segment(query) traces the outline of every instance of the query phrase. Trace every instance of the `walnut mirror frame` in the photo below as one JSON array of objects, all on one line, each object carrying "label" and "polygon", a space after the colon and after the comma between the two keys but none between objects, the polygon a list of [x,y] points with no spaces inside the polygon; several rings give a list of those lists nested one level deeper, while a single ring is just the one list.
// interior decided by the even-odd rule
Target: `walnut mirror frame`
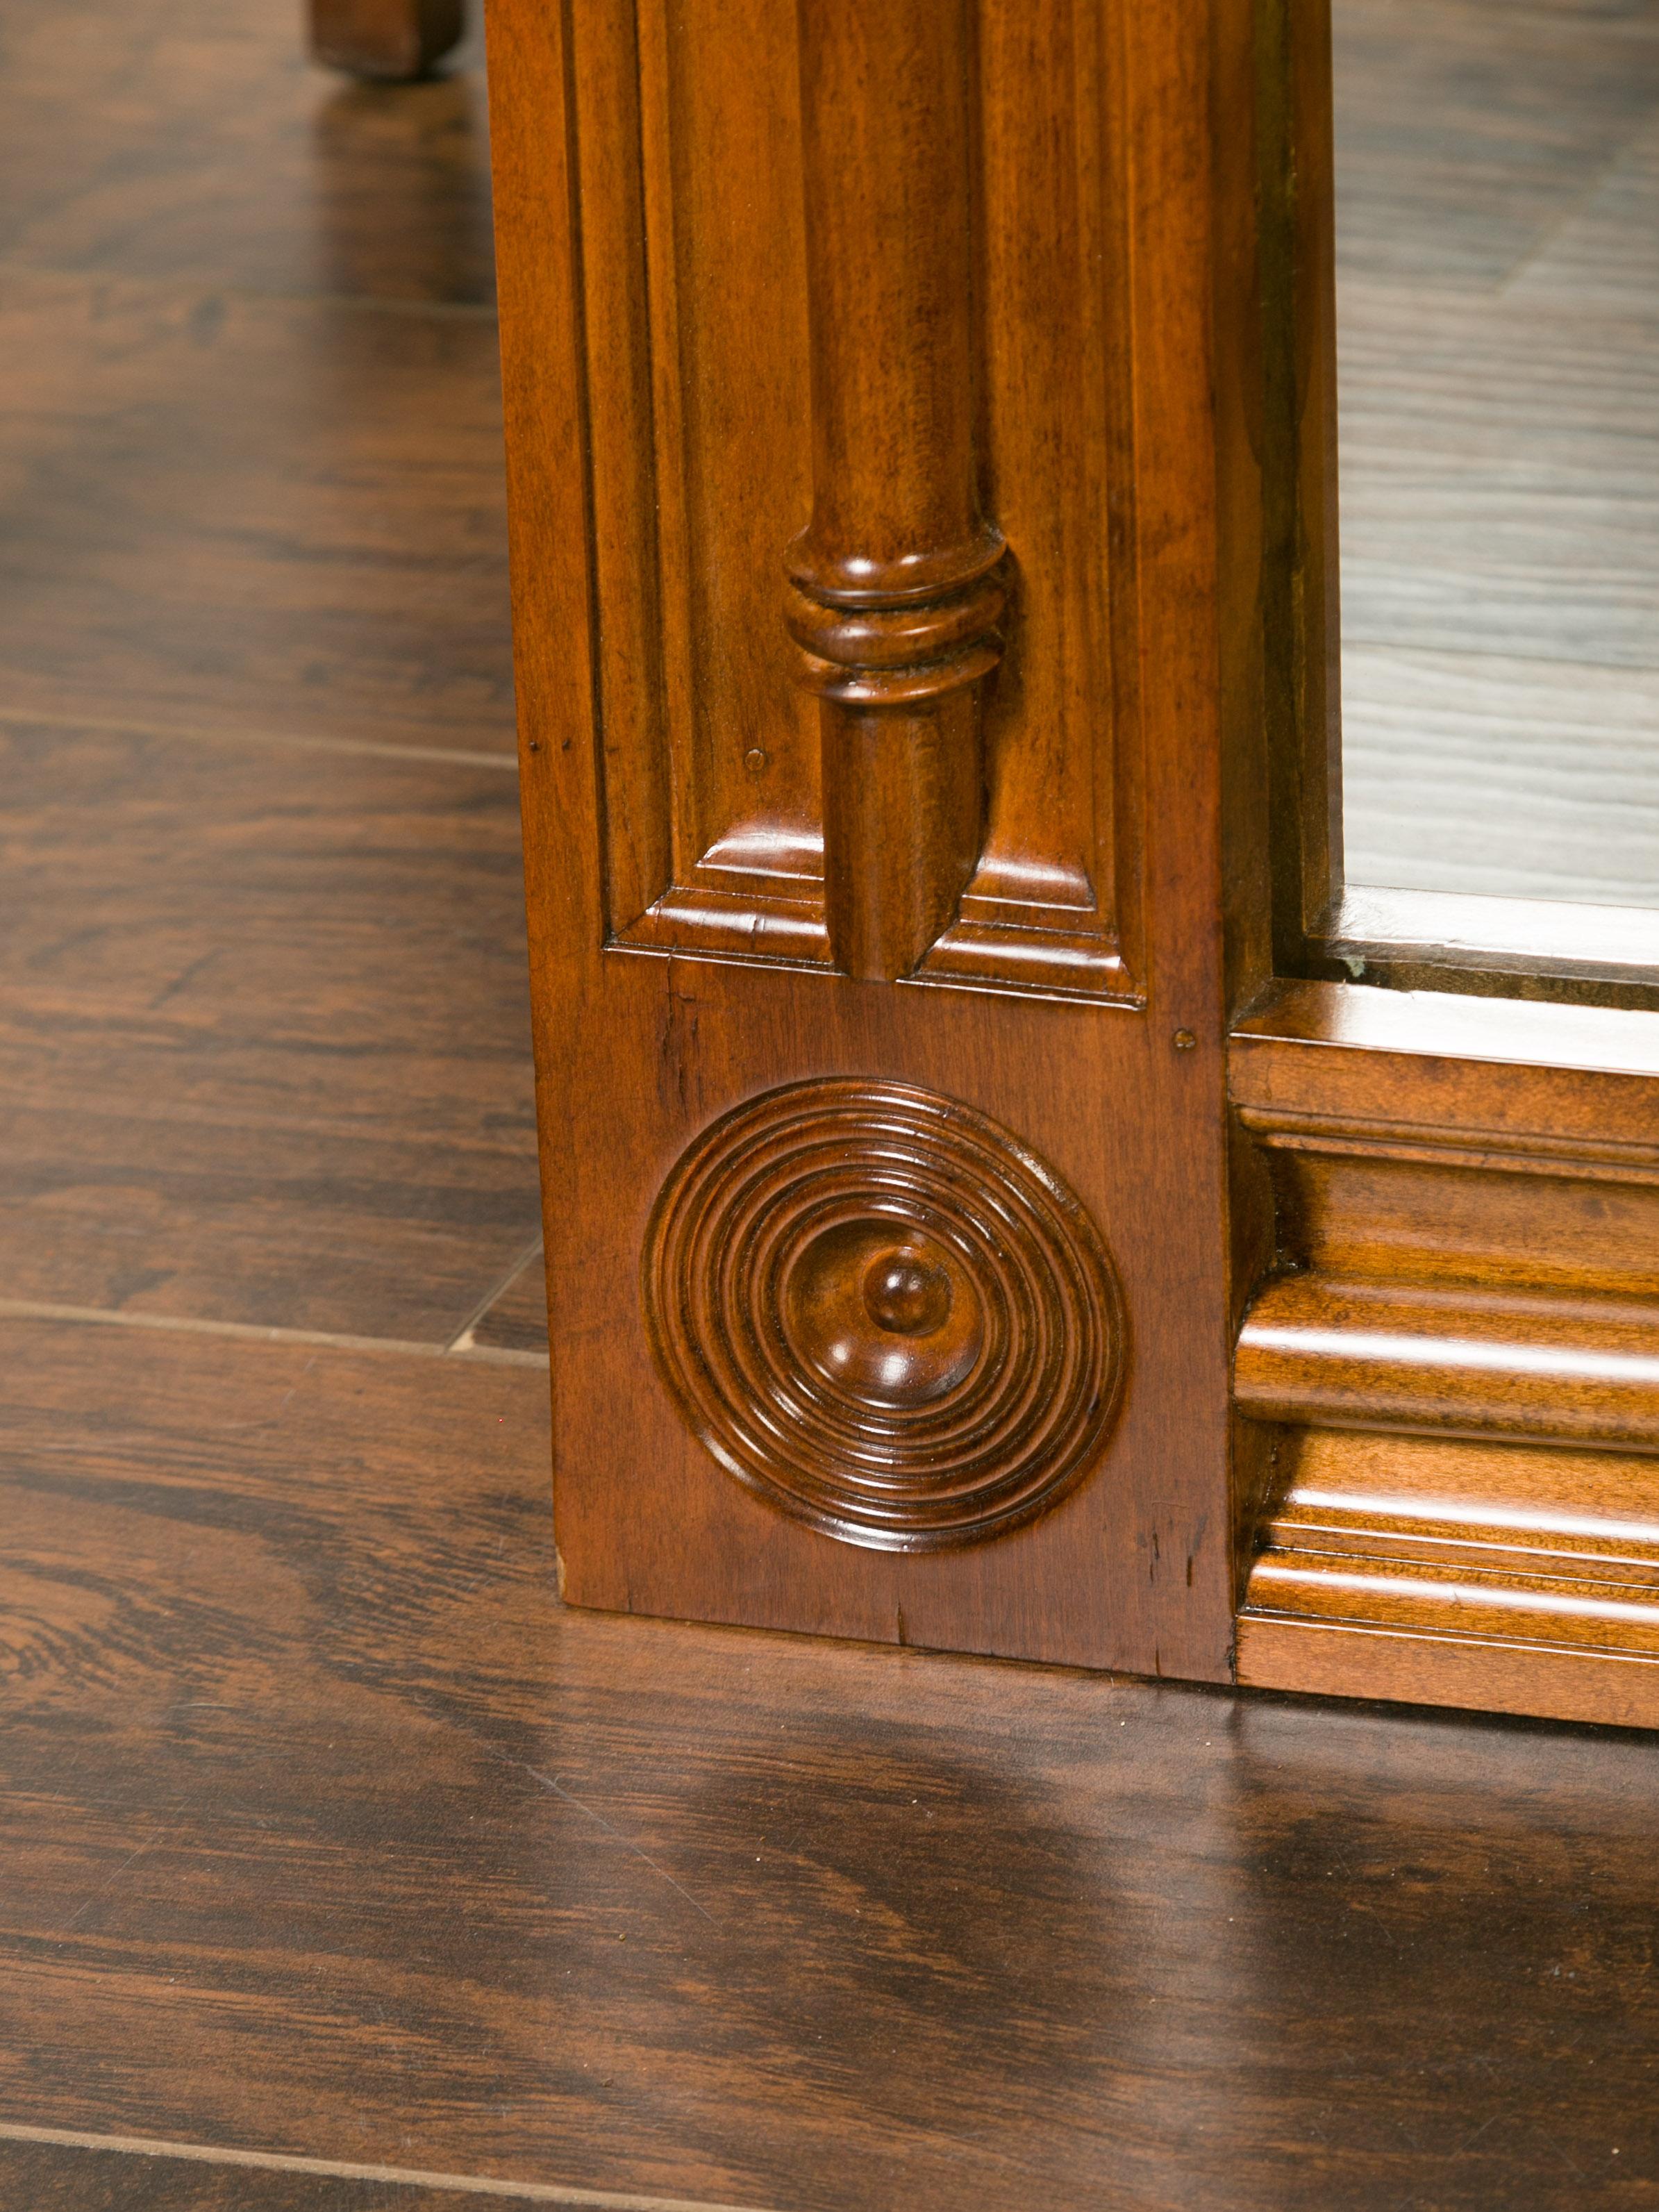
[{"label": "walnut mirror frame", "polygon": [[555,1389],[555,1510],[566,1597],[584,1605],[1207,1680],[1659,1724],[1659,1003],[1637,961],[1389,934],[1338,890],[1329,36],[1324,0],[489,0],[526,833]]}]

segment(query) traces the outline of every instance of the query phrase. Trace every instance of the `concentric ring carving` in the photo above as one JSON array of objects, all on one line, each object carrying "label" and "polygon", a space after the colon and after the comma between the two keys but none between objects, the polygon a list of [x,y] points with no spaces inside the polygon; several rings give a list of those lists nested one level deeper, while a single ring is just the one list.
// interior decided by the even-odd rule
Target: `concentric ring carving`
[{"label": "concentric ring carving", "polygon": [[912,1552],[981,1540],[1022,1523],[1048,1508],[1087,1470],[1109,1433],[1121,1391],[1127,1346],[1121,1296],[1109,1255],[1077,1196],[1004,1128],[945,1097],[899,1084],[830,1079],[787,1085],[746,1103],[702,1132],[678,1161],[659,1194],[645,1240],[642,1293],[659,1370],[690,1427],[732,1474],[783,1510],[844,1541]]}]

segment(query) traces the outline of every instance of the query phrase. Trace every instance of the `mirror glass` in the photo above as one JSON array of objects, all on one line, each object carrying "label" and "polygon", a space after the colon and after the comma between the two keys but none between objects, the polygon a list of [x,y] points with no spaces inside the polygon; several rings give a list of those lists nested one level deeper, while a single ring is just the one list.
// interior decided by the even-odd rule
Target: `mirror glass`
[{"label": "mirror glass", "polygon": [[1334,0],[1344,811],[1350,884],[1659,908],[1659,0]]}]

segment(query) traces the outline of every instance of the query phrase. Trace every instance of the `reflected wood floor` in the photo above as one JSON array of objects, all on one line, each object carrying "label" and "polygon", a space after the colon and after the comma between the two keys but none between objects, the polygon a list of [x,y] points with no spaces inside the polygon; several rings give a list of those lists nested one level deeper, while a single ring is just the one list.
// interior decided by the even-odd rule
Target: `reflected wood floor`
[{"label": "reflected wood floor", "polygon": [[58,0],[0,12],[13,131],[0,142],[0,498],[4,1289],[0,1324],[0,2204],[43,2212],[414,2212],[500,2202],[793,2212],[1204,2212],[1659,2205],[1659,1741],[1536,1724],[1310,1704],[562,1611],[549,1546],[547,1413],[513,781],[499,445],[476,71],[402,94],[346,91],[303,68],[294,21],[256,0]]},{"label": "reflected wood floor", "polygon": [[1358,884],[1659,907],[1659,0],[1334,0],[1339,223],[1339,325],[1346,808],[1350,880]]}]

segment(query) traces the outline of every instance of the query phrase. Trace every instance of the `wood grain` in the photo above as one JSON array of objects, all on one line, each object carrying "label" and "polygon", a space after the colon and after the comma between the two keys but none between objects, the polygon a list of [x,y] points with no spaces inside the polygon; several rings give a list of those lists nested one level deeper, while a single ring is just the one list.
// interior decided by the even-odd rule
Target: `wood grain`
[{"label": "wood grain", "polygon": [[[1255,1299],[1240,1339],[1236,1383],[1240,1401],[1263,1419],[1341,1423],[1358,1413],[1376,1425],[1476,1436],[1504,1435],[1574,1444],[1659,1449],[1659,1337],[1650,1313],[1601,1297],[1474,1287],[1351,1282],[1311,1272],[1269,1285]],[[1606,1201],[1599,1186],[1589,1207],[1601,1212]]]},{"label": "wood grain", "polygon": [[510,774],[422,759],[20,726],[0,731],[7,864],[0,890],[0,1124],[8,1166],[0,1206],[11,1298],[441,1341],[453,1334],[535,1234],[536,1195],[515,795]]},{"label": "wood grain", "polygon": [[613,1619],[556,1606],[545,1516],[545,1378],[527,1370],[11,1322],[3,1361],[4,1890],[0,1915],[0,2120],[799,2212],[970,2212],[1014,2202],[1072,2212],[1209,2203],[1257,2209],[1638,2205],[1659,2184],[1659,2129],[1644,2087],[1658,2018],[1651,1833],[1659,1790],[1649,1742],[1519,1723],[1305,1705],[928,1655]]},{"label": "wood grain", "polygon": [[443,79],[388,89],[323,77],[305,61],[297,9],[205,0],[58,0],[49,11],[12,11],[5,22],[7,77],[13,96],[0,156],[0,261],[39,270],[154,278],[270,294],[433,302],[487,313],[494,292],[481,38],[470,39]]},{"label": "wood grain", "polygon": [[0,405],[0,750],[4,754],[4,1217],[11,1302],[447,1343],[533,1234],[499,434],[477,75],[414,90],[404,106],[335,90],[300,61],[292,24],[254,7],[70,3],[6,33],[14,125],[0,147],[0,322],[14,369]]},{"label": "wood grain", "polygon": [[[608,733],[604,766],[606,927],[623,943],[664,951],[827,964],[821,712],[780,629],[781,602],[819,663],[870,672],[895,654],[924,692],[958,646],[988,668],[998,617],[1014,647],[982,693],[989,786],[977,806],[978,768],[915,782],[903,770],[939,747],[901,742],[887,795],[979,860],[957,920],[926,962],[927,975],[1133,999],[1139,994],[1140,732],[1134,682],[1130,390],[1110,334],[1129,322],[1121,81],[1095,9],[1073,4],[1045,19],[1006,9],[975,24],[974,79],[872,56],[856,32],[836,65],[906,125],[915,173],[902,192],[885,188],[873,106],[855,133],[841,88],[830,88],[819,172],[866,216],[841,228],[813,216],[814,256],[835,236],[848,263],[824,324],[864,397],[813,398],[800,16],[777,0],[753,0],[739,17],[647,9],[635,36],[612,11],[572,20],[581,217],[583,388],[592,477],[596,678]],[[957,576],[958,595],[863,610],[781,593],[781,574],[816,501],[813,419],[830,410],[843,453],[860,453],[873,518],[904,473],[921,539],[956,536],[915,489],[945,439],[958,510],[995,501],[1015,535],[1013,571]],[[942,230],[931,215],[966,185],[963,128],[995,187]],[[878,401],[884,384],[920,406],[915,441],[884,430]],[[892,312],[927,325],[921,354],[882,330]],[[933,264],[974,269],[972,318]],[[929,119],[921,87],[944,84],[950,151]],[[929,42],[949,33],[951,12],[928,9]],[[1080,354],[1099,374],[1068,381]],[[925,356],[959,365],[930,380]]]},{"label": "wood grain", "polygon": [[827,1],[799,9],[802,155],[812,362],[813,506],[811,522],[788,548],[792,633],[803,648],[800,678],[821,702],[823,899],[832,954],[845,973],[887,981],[910,975],[955,919],[983,848],[986,767],[981,744],[981,684],[1000,660],[1006,539],[981,514],[975,430],[969,20],[963,0]]},{"label": "wood grain", "polygon": [[[1651,1745],[1553,1727],[1291,1701],[563,1610],[546,1515],[547,1376],[531,1366],[211,1334],[211,1329],[20,1318],[0,1321],[0,2197],[78,2212],[375,2212],[510,2200],[823,2212],[1224,2205],[1242,2212],[1644,2206],[1659,2196]],[[11,445],[30,526],[9,552],[36,628],[95,571],[109,619],[85,677],[69,629],[11,639],[42,704],[11,732],[2,1071],[21,1126],[27,1265],[131,1247],[126,1303],[423,1328],[477,1310],[474,1343],[537,1325],[525,1193],[507,787],[496,768],[408,753],[489,749],[449,679],[470,662],[428,604],[432,660],[382,650],[397,561],[482,465],[436,442],[482,389],[476,348],[358,335],[346,311],[265,301],[225,351],[179,332],[124,381],[153,303],[218,296],[228,239],[254,283],[290,289],[316,246],[285,198],[296,178],[357,209],[354,284],[441,283],[447,249],[399,194],[411,149],[392,109],[354,91],[294,135],[293,23],[240,1],[161,0],[75,1],[8,29],[8,62],[56,55],[42,121],[14,73],[14,144],[64,155],[60,205],[42,156],[18,255],[85,248],[75,283],[118,266],[123,194],[146,286],[32,291]],[[1443,1018],[1443,1091],[1483,1097],[1486,1135],[1650,1146],[1653,1054],[1638,1024],[1561,1010],[1553,1059],[1484,1007]],[[1407,1005],[1364,1022],[1342,994],[1244,1046],[1292,1106],[1310,1056],[1373,1107],[1414,1058]],[[1089,507],[1049,498],[1110,406],[1079,393],[1059,441],[1029,437],[995,501],[1048,563]],[[1183,792],[1182,720],[1206,695],[1175,603],[1153,638],[1148,792],[1166,808]],[[684,963],[658,1006],[663,1124],[711,1118],[695,1041],[723,1022]],[[1054,367],[1042,314],[1073,216],[1024,218],[994,246],[1005,277],[1034,240],[1000,435],[1018,424],[1022,360]],[[316,573],[295,640],[332,593],[331,658],[313,706],[236,624]],[[1023,781],[1009,849],[1063,817],[1075,852],[1105,758],[1068,747],[1066,770]],[[1488,1650],[1399,1635],[1388,1679],[1413,1695],[1493,1694]],[[1145,281],[1170,282],[1201,218],[1152,137],[1132,151],[1152,175]],[[234,503],[263,513],[252,462],[217,503],[214,471],[282,447],[281,555],[239,566]],[[1026,670],[1047,701],[1097,702],[1093,616]],[[1349,1695],[1379,1680],[1364,1626],[1335,1624],[1300,1679]],[[1093,9],[994,26],[1044,84]],[[1060,1136],[1084,1088],[1073,1006],[1041,1062]],[[1197,49],[1139,93],[1186,118],[1206,106]],[[116,497],[126,557],[100,571],[99,469]],[[1181,432],[1181,374],[1145,388],[1152,434]],[[556,440],[574,390],[519,362]],[[1187,1283],[1140,1315],[1177,1342],[1194,1309]],[[939,1062],[972,1086],[988,1064],[963,1026]],[[1199,1040],[1156,1091],[1167,1108],[1215,1028],[1182,1002]],[[757,1085],[784,1030],[771,1002],[752,1018]],[[1192,516],[1155,480],[1152,533],[1169,541]],[[1002,700],[1012,752],[1057,725]],[[79,362],[104,297],[113,333],[95,377]],[[274,442],[227,428],[239,380]],[[1132,870],[1079,929],[1136,912]],[[1502,1680],[1518,1684],[1562,1654],[1507,1650]],[[578,1329],[599,1322],[571,1272],[555,1288]],[[1202,822],[1164,857],[1203,878]],[[1603,1574],[1645,1571],[1610,1537]],[[272,2168],[261,2154],[372,2173]]]},{"label": "wood grain", "polygon": [[[1079,5],[1033,40],[1024,9],[998,5],[981,23],[971,190],[951,132],[933,189],[890,200],[860,168],[890,101],[955,89],[949,7],[859,15],[895,32],[889,52],[844,17],[834,81],[868,105],[805,129],[797,103],[814,67],[790,5],[642,10],[637,45],[615,10],[501,0],[491,27],[526,825],[553,1339],[559,1348],[557,1508],[567,1595],[584,1604],[1219,1677],[1231,1644],[1219,909],[1220,701],[1208,230],[1212,177],[1183,130],[1210,64],[1195,21]],[[646,1227],[673,1166],[720,1115],[788,1082],[900,1083],[1029,1152],[1091,1222],[1121,1282],[1131,1376],[1112,1443],[1042,1518],[997,1541],[908,1555],[853,1552],[745,1492],[656,1377],[639,1295]],[[782,563],[817,501],[899,533],[847,554],[915,562],[916,607],[951,611],[957,531],[975,532],[966,447],[1022,524],[1008,539],[1033,618],[995,776],[1008,779],[1008,876],[1026,866],[1045,900],[1079,852],[1131,860],[1061,889],[1070,925],[1120,965],[1079,981],[1023,910],[982,966],[879,985],[828,969],[816,707],[800,694],[778,603]],[[937,311],[998,398],[982,423],[912,360],[887,359],[876,310],[891,300],[841,224],[862,204],[887,226],[920,321]],[[1052,190],[1064,196],[1043,252],[1082,274],[1035,291],[1000,225]],[[832,245],[847,248],[830,301],[868,275],[856,325],[815,348],[807,304]],[[858,429],[887,403],[893,418],[848,483],[815,485],[813,470],[848,458],[813,420]],[[1046,372],[1085,327],[1100,340],[1079,431],[1068,386]],[[1003,1334],[1007,1387],[1042,1396],[1036,1322]],[[964,326],[955,275],[994,250],[1000,278]],[[901,454],[915,512],[884,514],[882,465]],[[843,193],[832,236],[805,236],[803,209]],[[750,878],[723,907],[702,866]],[[998,1268],[988,1259],[975,1292],[994,1303]]]},{"label": "wood grain", "polygon": [[512,720],[495,331],[484,319],[369,313],[340,303],[262,300],[179,283],[40,273],[0,268],[0,345],[15,365],[0,397],[0,692],[5,712],[208,732],[224,730],[497,754],[510,750]]},{"label": "wood grain", "polygon": [[1314,1429],[1292,1432],[1284,1449],[1287,1490],[1268,1524],[1240,1623],[1240,1679],[1366,1696],[1385,1686],[1395,1696],[1651,1727],[1659,1720],[1659,1539],[1654,1461],[1613,1452],[1552,1452],[1420,1436],[1334,1434]]},{"label": "wood grain", "polygon": [[[465,2177],[444,2177],[428,2184],[417,2177],[328,2172],[323,2161],[283,2161],[134,2140],[105,2144],[9,2140],[0,2127],[0,2180],[11,2201],[37,2212],[466,2212],[489,2206],[537,2204],[585,2208],[585,2212],[687,2212],[665,2199],[484,2182],[471,2187]],[[718,2212],[718,2208],[698,2206],[692,2212]]]},{"label": "wood grain", "polygon": [[1659,1152],[1652,1105],[1659,1018],[1649,1014],[1306,985],[1290,987],[1240,1028],[1230,1078],[1239,1115],[1273,1182],[1279,1267],[1252,1301],[1239,1334],[1234,1385],[1238,1405],[1272,1433],[1276,1486],[1249,1573],[1237,1657],[1241,1680],[1651,1724],[1659,1718],[1659,1524],[1654,1485],[1659,1451]]}]

